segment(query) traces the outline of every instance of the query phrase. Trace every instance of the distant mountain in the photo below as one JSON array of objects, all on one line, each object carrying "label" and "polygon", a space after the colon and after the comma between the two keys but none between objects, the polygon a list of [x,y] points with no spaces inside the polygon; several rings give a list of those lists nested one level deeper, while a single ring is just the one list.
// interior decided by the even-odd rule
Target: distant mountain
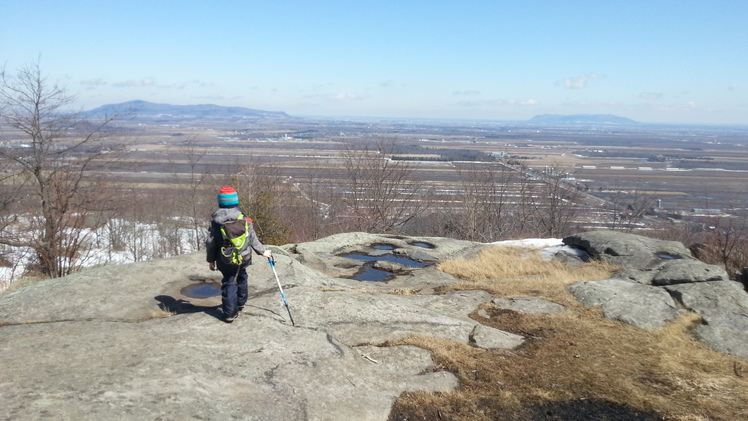
[{"label": "distant mountain", "polygon": [[284,112],[258,110],[240,107],[228,107],[209,104],[191,105],[182,105],[160,104],[137,100],[116,104],[109,104],[87,111],[88,117],[95,118],[124,112],[128,110],[134,111],[134,120],[146,120],[162,122],[172,122],[194,120],[232,121],[266,119],[292,119]]},{"label": "distant mountain", "polygon": [[538,124],[552,124],[575,125],[587,125],[591,124],[608,125],[639,125],[640,123],[630,119],[608,114],[598,114],[592,115],[588,114],[568,115],[542,114],[544,115],[538,115],[528,120],[529,123]]}]

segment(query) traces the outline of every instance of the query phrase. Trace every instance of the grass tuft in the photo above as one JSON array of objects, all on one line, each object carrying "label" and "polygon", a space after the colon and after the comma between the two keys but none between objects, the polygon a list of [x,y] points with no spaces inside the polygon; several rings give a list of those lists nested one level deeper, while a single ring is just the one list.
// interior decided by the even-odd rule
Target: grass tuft
[{"label": "grass tuft", "polygon": [[574,269],[554,261],[545,261],[530,250],[495,246],[481,253],[474,259],[457,259],[440,264],[439,269],[460,277],[463,282],[449,289],[483,289],[498,297],[537,296],[565,305],[567,312],[549,315],[524,313],[501,309],[489,303],[481,307],[489,317],[474,316],[476,320],[491,327],[522,335],[527,339],[526,345],[515,351],[487,350],[445,339],[418,336],[405,339],[398,343],[419,346],[432,352],[436,370],[452,371],[460,380],[460,390],[448,393],[406,393],[399,397],[390,416],[391,420],[409,419],[478,420],[512,419],[519,420],[531,419],[527,408],[549,402],[597,400],[621,405],[646,413],[656,413],[666,420],[723,420],[744,419],[748,411],[748,362],[712,350],[693,336],[690,330],[702,322],[697,314],[686,313],[661,329],[647,330],[603,318],[599,308],[581,306],[565,288],[573,282],[607,279],[616,268],[600,263],[590,263]]}]

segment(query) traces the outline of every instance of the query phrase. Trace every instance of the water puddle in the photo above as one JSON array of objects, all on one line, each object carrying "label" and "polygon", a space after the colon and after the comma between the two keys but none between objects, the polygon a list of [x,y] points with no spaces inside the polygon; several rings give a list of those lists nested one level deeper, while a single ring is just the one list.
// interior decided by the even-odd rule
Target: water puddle
[{"label": "water puddle", "polygon": [[433,244],[426,242],[416,241],[414,242],[410,242],[409,244],[413,246],[418,247],[429,249],[433,249],[437,247]]},{"label": "water puddle", "polygon": [[198,283],[190,285],[181,289],[180,292],[183,295],[192,298],[196,298],[200,299],[204,298],[208,298],[221,295],[220,284],[213,282],[215,283]]},{"label": "water puddle", "polygon": [[392,255],[370,256],[365,254],[351,253],[341,255],[341,257],[349,258],[366,261],[386,261],[401,264],[409,267],[418,268],[423,268],[427,264],[410,258]]},{"label": "water puddle", "polygon": [[675,255],[665,252],[658,252],[654,254],[661,259],[670,260],[680,259],[683,257],[676,255]]},{"label": "water puddle", "polygon": [[[404,256],[399,256],[391,254],[386,254],[375,256],[359,253],[346,253],[339,256],[342,257],[364,261],[365,263],[357,273],[350,278],[352,279],[362,281],[385,282],[391,280],[396,276],[394,273],[379,269],[373,267],[377,261],[383,261],[395,263],[412,268],[422,268],[429,264]],[[386,244],[375,244],[370,247],[379,250],[393,250],[397,247]]]},{"label": "water puddle", "polygon": [[389,272],[373,268],[367,266],[358,271],[351,279],[362,281],[379,282],[385,282],[393,279],[395,275]]}]

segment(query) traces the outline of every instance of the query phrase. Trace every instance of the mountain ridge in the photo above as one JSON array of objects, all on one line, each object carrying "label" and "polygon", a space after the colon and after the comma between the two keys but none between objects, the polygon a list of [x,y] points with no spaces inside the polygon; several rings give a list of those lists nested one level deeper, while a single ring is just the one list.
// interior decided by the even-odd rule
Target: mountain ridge
[{"label": "mountain ridge", "polygon": [[116,104],[107,104],[84,112],[88,117],[95,118],[120,113],[134,112],[134,119],[139,120],[177,121],[200,119],[215,120],[271,119],[289,119],[294,118],[282,111],[269,111],[240,107],[230,107],[211,104],[178,105],[159,103],[154,103],[142,100],[134,100]]}]

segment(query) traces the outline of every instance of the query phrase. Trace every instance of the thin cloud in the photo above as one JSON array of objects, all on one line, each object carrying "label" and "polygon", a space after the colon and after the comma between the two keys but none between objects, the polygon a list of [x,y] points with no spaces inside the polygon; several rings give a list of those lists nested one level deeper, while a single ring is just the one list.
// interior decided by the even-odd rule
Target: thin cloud
[{"label": "thin cloud", "polygon": [[195,86],[200,87],[211,87],[215,85],[213,83],[205,82],[198,80],[190,80],[182,83],[178,85],[167,85],[161,87],[169,88],[173,87],[174,88],[182,90],[183,89],[193,87]]},{"label": "thin cloud", "polygon": [[592,73],[582,75],[576,78],[567,78],[556,83],[562,85],[567,89],[584,89],[590,81],[607,77],[603,75]]},{"label": "thin cloud", "polygon": [[597,101],[582,100],[578,101],[565,101],[560,104],[564,106],[575,107],[592,107],[600,109],[601,108],[607,108],[616,107],[616,108],[624,106],[623,104],[617,101]]},{"label": "thin cloud", "polygon": [[480,91],[474,90],[455,90],[454,92],[453,90],[453,95],[462,96],[469,96],[480,95],[481,93]]},{"label": "thin cloud", "polygon": [[80,82],[81,85],[88,86],[102,86],[107,85],[106,81],[100,78],[96,79],[94,79],[84,80]]},{"label": "thin cloud", "polygon": [[664,95],[663,93],[647,92],[642,92],[639,96],[640,99],[651,100],[653,100],[652,101],[661,99]]},{"label": "thin cloud", "polygon": [[389,80],[382,82],[379,86],[383,88],[389,88],[394,86],[394,81],[390,80]]},{"label": "thin cloud", "polygon": [[220,95],[209,95],[207,96],[192,96],[191,98],[199,100],[205,100],[216,101],[223,100],[226,98]]},{"label": "thin cloud", "polygon": [[539,101],[532,99],[523,100],[511,99],[505,100],[491,100],[469,101],[462,101],[456,104],[465,107],[483,107],[487,106],[491,107],[506,106],[515,106],[519,107],[530,106],[534,106],[539,104]]},{"label": "thin cloud", "polygon": [[132,80],[120,82],[112,84],[112,86],[119,87],[131,88],[144,87],[148,87],[155,86],[157,82],[155,78],[146,78],[139,80]]},{"label": "thin cloud", "polygon": [[350,93],[340,93],[328,96],[328,100],[335,101],[361,100],[369,98],[369,96],[367,95],[358,95]]},{"label": "thin cloud", "polygon": [[538,104],[538,101],[534,99],[522,100],[517,100],[511,99],[507,101],[507,105],[528,106],[533,106]]},{"label": "thin cloud", "polygon": [[653,105],[653,109],[660,111],[665,111],[669,112],[676,111],[687,111],[697,109],[699,108],[698,102],[690,100],[688,101],[669,103],[657,103]]}]

